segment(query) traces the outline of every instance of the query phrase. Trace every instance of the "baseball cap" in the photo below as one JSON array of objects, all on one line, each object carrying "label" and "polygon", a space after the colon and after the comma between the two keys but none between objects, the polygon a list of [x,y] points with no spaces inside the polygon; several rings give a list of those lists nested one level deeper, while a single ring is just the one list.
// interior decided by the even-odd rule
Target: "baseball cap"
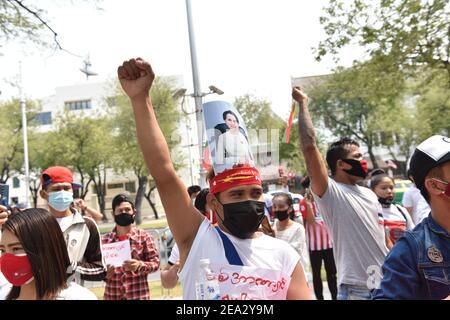
[{"label": "baseball cap", "polygon": [[450,160],[450,138],[440,135],[434,135],[418,145],[413,154],[410,161],[410,172],[418,189],[420,189],[425,198],[427,198],[427,196],[424,184],[425,178],[429,171],[435,167]]},{"label": "baseball cap", "polygon": [[73,182],[73,176],[71,170],[65,167],[59,166],[53,166],[55,167],[50,167],[43,171],[41,175],[41,183],[42,187],[46,187],[50,184],[55,183],[65,183],[67,182],[72,184],[72,189],[77,189],[81,187],[81,185]]}]

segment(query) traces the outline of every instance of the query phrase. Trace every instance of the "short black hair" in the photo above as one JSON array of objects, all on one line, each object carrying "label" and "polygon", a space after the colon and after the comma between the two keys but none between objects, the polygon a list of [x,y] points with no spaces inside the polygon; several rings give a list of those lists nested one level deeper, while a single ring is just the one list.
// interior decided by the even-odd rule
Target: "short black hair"
[{"label": "short black hair", "polygon": [[205,215],[207,213],[206,210],[207,195],[209,194],[209,188],[204,188],[206,189],[202,189],[195,199],[194,204],[195,208],[197,208],[201,213]]},{"label": "short black hair", "polygon": [[275,199],[275,198],[279,198],[281,197],[285,199],[287,205],[291,208],[294,203],[292,197],[289,193],[281,192],[280,193],[276,193],[273,197],[272,201],[276,200]]},{"label": "short black hair", "polygon": [[135,208],[134,202],[130,196],[126,194],[122,193],[115,196],[112,201],[112,210],[115,211],[115,208],[121,204],[122,202],[126,202],[130,203],[133,209]]},{"label": "short black hair", "polygon": [[332,175],[334,175],[336,170],[336,164],[339,159],[345,159],[349,153],[347,146],[350,145],[354,145],[360,147],[359,143],[353,139],[345,137],[331,144],[328,150],[326,155],[326,159],[328,166],[331,171]]},{"label": "short black hair", "polygon": [[394,179],[387,174],[386,173],[383,169],[375,169],[371,174],[371,178],[369,181],[369,188],[373,190],[374,190],[377,185],[385,178],[389,178],[393,183],[395,186],[395,182]]},{"label": "short black hair", "polygon": [[235,118],[238,124],[239,124],[239,120],[236,114],[230,110],[226,110],[228,111],[223,112],[223,120],[226,120],[226,116],[229,114],[233,115]]},{"label": "short black hair", "polygon": [[300,182],[301,185],[304,189],[309,188],[310,184],[310,177],[308,176],[306,176],[302,178]]},{"label": "short black hair", "polygon": [[192,194],[196,193],[201,191],[201,187],[197,185],[193,185],[189,187],[188,186],[187,191],[190,197],[192,196]]}]

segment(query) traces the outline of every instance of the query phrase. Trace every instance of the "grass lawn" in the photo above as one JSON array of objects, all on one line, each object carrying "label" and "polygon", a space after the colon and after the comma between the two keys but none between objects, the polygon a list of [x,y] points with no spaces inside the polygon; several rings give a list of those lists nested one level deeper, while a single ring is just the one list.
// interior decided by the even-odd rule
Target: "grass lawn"
[{"label": "grass lawn", "polygon": [[[149,281],[150,293],[150,298],[153,300],[161,300],[162,298],[162,294],[161,290],[162,290],[161,282],[158,280],[154,281]],[[173,297],[180,297],[182,296],[182,292],[180,282],[178,282],[176,287],[170,290],[170,296]],[[104,288],[105,287],[98,287],[96,288],[89,288],[97,297],[99,300],[103,300]],[[164,289],[164,295],[165,295],[164,299],[167,299],[168,291],[167,289]]]}]

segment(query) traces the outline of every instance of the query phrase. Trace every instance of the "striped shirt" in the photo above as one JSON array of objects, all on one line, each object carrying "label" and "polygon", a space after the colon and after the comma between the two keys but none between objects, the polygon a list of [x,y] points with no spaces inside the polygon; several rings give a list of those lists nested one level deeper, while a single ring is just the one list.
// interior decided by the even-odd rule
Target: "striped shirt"
[{"label": "striped shirt", "polygon": [[316,209],[314,202],[312,200],[312,209],[315,219],[315,224],[308,223],[306,218],[308,213],[305,200],[304,198],[300,203],[300,211],[302,215],[304,221],[306,232],[306,238],[308,247],[310,251],[315,251],[331,249],[333,247],[331,238],[327,228],[323,219],[320,213]]},{"label": "striped shirt", "polygon": [[[131,248],[131,258],[137,260],[144,262],[135,272],[126,271],[121,267],[115,268],[115,272],[111,278],[106,280],[106,285],[104,295],[104,300],[150,300],[150,293],[147,279],[147,275],[158,270],[160,261],[157,249],[151,236],[146,231],[133,227],[128,236]],[[111,233],[105,234],[102,239],[103,244],[113,243],[124,239],[118,237],[115,228]]]}]

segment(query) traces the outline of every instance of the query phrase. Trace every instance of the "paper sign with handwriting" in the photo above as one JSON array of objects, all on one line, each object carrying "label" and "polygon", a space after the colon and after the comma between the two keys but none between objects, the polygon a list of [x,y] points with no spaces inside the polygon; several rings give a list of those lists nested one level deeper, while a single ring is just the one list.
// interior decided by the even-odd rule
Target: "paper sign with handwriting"
[{"label": "paper sign with handwriting", "polygon": [[281,271],[244,266],[228,265],[216,265],[212,264],[212,269],[217,274],[220,287],[221,300],[285,300],[287,295],[287,291],[290,283],[291,277],[282,273]]},{"label": "paper sign with handwriting", "polygon": [[129,240],[126,240],[102,245],[103,253],[107,265],[111,265],[115,267],[119,267],[123,265],[123,262],[131,259],[131,249]]}]

